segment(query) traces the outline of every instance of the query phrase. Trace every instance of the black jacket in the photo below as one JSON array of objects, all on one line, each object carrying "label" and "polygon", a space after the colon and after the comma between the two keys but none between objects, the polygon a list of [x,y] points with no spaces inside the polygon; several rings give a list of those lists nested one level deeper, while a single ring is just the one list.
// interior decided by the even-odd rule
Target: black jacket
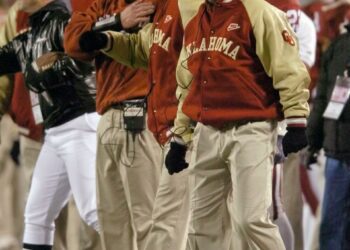
[{"label": "black jacket", "polygon": [[334,41],[332,43],[323,56],[322,61],[320,80],[317,87],[317,93],[308,123],[308,130],[307,130],[310,147],[317,149],[324,148],[326,156],[341,160],[350,161],[350,102],[347,103],[339,119],[340,120],[334,120],[323,118],[323,114],[327,106],[334,88],[337,75],[343,76],[347,65],[350,65],[350,34],[349,32],[340,36]]},{"label": "black jacket", "polygon": [[95,81],[93,73],[93,66],[76,61],[67,56],[56,62],[52,68],[40,74],[35,72],[32,67],[32,62],[41,56],[49,52],[64,52],[63,43],[63,39],[64,29],[70,17],[70,13],[63,2],[56,0],[45,6],[29,17],[29,30],[18,36],[12,41],[0,49],[0,75],[22,71],[25,75],[26,84],[30,89],[39,93],[39,99],[41,110],[43,115],[45,128],[48,128],[60,125],[85,113],[95,111]]}]

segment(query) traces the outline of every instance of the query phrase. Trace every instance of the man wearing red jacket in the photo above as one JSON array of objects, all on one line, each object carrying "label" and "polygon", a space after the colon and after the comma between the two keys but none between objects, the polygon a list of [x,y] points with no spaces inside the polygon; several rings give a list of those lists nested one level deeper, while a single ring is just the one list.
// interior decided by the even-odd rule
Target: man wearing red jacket
[{"label": "man wearing red jacket", "polygon": [[82,35],[87,31],[108,29],[117,30],[129,30],[150,20],[150,16],[154,11],[154,5],[148,2],[138,1],[128,5],[129,1],[115,0],[97,0],[90,5],[85,12],[74,12],[65,32],[65,48],[67,53],[73,57],[83,60],[95,60],[97,80],[97,110],[102,116],[98,129],[97,172],[98,215],[101,228],[100,233],[104,249],[125,249],[132,250],[143,249],[147,235],[151,226],[153,205],[159,180],[160,168],[160,147],[153,138],[152,134],[145,125],[145,101],[149,91],[147,83],[147,73],[142,70],[134,70],[121,65],[101,53],[92,53],[83,51],[84,45],[79,42]]},{"label": "man wearing red jacket", "polygon": [[[177,108],[175,71],[183,41],[183,29],[189,20],[196,12],[203,0],[189,1],[174,1],[168,0],[158,4],[153,23],[145,27],[137,34],[127,35],[115,32],[108,31],[111,40],[113,35],[113,47],[108,55],[125,65],[132,67],[148,67],[148,79],[151,91],[148,97],[148,125],[156,140],[165,147],[160,154],[165,155],[169,148],[178,145],[170,140],[171,131],[176,114]],[[179,174],[174,175],[188,166],[183,162],[174,168],[163,169],[153,210],[153,225],[147,240],[145,250],[157,250],[166,249],[177,250],[184,249],[187,239],[186,228],[189,212],[188,195],[188,171],[184,171]],[[90,33],[92,39],[86,39],[92,51],[104,47],[97,47],[95,41],[100,35],[102,39],[108,35],[99,33]]]},{"label": "man wearing red jacket", "polygon": [[[189,241],[190,249],[226,249],[226,244],[232,234],[224,226],[227,217],[226,200],[229,193],[233,192],[233,210],[235,225],[239,232],[240,238],[246,242],[251,249],[281,249],[285,248],[276,228],[268,218],[268,209],[271,204],[271,192],[273,155],[276,136],[276,122],[283,117],[287,119],[288,131],[283,141],[283,147],[285,154],[296,152],[307,145],[305,134],[306,118],[309,112],[307,101],[309,95],[307,88],[309,78],[305,67],[299,58],[296,40],[284,14],[272,7],[264,1],[209,0],[200,9],[196,17],[192,19],[185,29],[185,48],[179,61],[183,63],[178,69],[178,95],[180,99],[177,117],[175,121],[175,131],[184,131],[179,135],[185,143],[192,139],[194,148],[190,163],[191,210],[192,214]],[[190,127],[190,119],[198,122],[192,137]],[[177,165],[182,159],[173,159],[169,166]]]}]

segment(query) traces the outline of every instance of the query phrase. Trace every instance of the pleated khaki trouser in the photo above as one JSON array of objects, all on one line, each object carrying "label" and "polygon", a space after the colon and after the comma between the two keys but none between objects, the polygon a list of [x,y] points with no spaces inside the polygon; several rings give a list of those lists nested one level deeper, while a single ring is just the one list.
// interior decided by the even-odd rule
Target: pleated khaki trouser
[{"label": "pleated khaki trouser", "polygon": [[[2,245],[13,245],[13,248],[18,247],[21,237],[23,229],[23,215],[25,191],[24,193],[25,186],[23,182],[23,174],[22,170],[11,158],[10,154],[14,141],[18,139],[19,135],[17,126],[8,115],[4,115],[0,123],[0,141],[1,139],[0,148],[0,243],[1,247],[5,247]],[[10,240],[12,242],[6,242]]]},{"label": "pleated khaki trouser", "polygon": [[146,238],[151,227],[152,221],[151,219],[155,197],[159,181],[162,159],[161,149],[154,139],[152,133],[147,129],[139,133],[134,135],[124,129],[123,120],[123,111],[115,109],[111,109],[102,116],[99,124],[98,131],[97,162],[97,198],[98,216],[101,229],[100,234],[102,242],[102,248],[106,250],[143,250]]},{"label": "pleated khaki trouser", "polygon": [[[0,169],[5,170],[0,172],[0,182],[1,190],[0,194],[2,202],[0,208],[0,240],[7,235],[13,235],[17,240],[18,245],[13,250],[22,249],[19,244],[23,238],[24,219],[24,207],[27,194],[31,185],[31,181],[35,165],[42,147],[42,143],[31,139],[23,135],[18,135],[18,129],[9,116],[5,115],[4,117],[2,129],[1,157],[4,161],[0,161]],[[99,250],[99,238],[95,231],[86,225],[82,226],[81,232],[79,232],[80,225],[79,224],[81,220],[76,210],[76,206],[67,206],[60,212],[60,216],[55,221],[56,227],[54,244],[53,249],[60,250],[64,250],[68,249],[75,250]],[[9,154],[13,141],[19,138],[20,149],[20,167],[16,167]],[[80,241],[75,239],[80,234]],[[76,219],[72,220],[72,213]]]},{"label": "pleated khaki trouser", "polygon": [[292,153],[294,154],[289,154],[284,163],[283,174],[284,177],[283,182],[283,186],[282,188],[283,192],[282,197],[285,211],[289,219],[294,232],[295,237],[295,250],[303,250],[303,226],[302,222],[303,214],[303,206],[302,193],[300,179],[300,153]]},{"label": "pleated khaki trouser", "polygon": [[[1,150],[1,158],[5,161],[0,161],[0,169],[5,170],[0,172],[0,182],[1,190],[0,194],[2,202],[0,208],[0,239],[7,234],[12,235],[17,239],[17,246],[13,249],[22,249],[20,242],[22,241],[24,225],[24,217],[23,217],[26,198],[30,188],[33,171],[39,154],[41,149],[42,143],[31,139],[25,136],[18,134],[19,129],[9,116],[5,115],[2,120],[1,133],[2,137]],[[57,225],[57,229],[55,233],[55,243],[53,249],[62,250],[67,249],[66,234],[66,229],[67,220],[62,210],[62,214],[56,221]],[[13,141],[19,139],[20,151],[20,166],[16,166],[9,154]]]},{"label": "pleated khaki trouser", "polygon": [[[189,212],[189,201],[188,178],[188,168],[176,174],[170,175],[169,174],[164,164],[162,171],[158,188],[152,216],[153,224],[147,240],[145,250],[185,250],[186,246],[188,230]],[[170,147],[168,143],[163,150],[163,163]],[[189,149],[187,157],[191,154]]]},{"label": "pleated khaki trouser", "polygon": [[[60,216],[55,220],[56,227],[54,245],[54,250],[101,250],[101,244],[99,235],[93,228],[88,225],[82,220],[80,216],[73,197],[72,197],[67,205],[63,211],[61,209]],[[66,211],[65,216],[66,214],[66,224],[64,228],[65,230],[66,236],[65,240],[66,244],[65,246],[60,248],[57,241],[58,220],[62,217],[64,211]]]},{"label": "pleated khaki trouser", "polygon": [[191,217],[187,250],[224,250],[229,249],[233,235],[227,204],[228,195],[232,192],[233,199],[232,204],[234,232],[238,232],[240,240],[244,240],[250,249],[273,250],[284,250],[285,248],[278,230],[277,226],[272,223],[269,217],[268,209],[271,205],[272,199],[272,175],[274,148],[276,137],[276,123],[266,121],[249,123],[232,124],[225,129],[221,130],[198,123],[194,133],[192,157],[189,170],[190,200]]}]

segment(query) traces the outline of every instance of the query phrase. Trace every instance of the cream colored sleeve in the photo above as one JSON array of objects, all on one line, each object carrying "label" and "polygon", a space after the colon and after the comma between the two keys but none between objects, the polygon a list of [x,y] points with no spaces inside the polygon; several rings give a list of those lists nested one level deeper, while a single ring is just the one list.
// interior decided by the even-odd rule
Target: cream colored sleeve
[{"label": "cream colored sleeve", "polygon": [[[187,96],[192,80],[193,76],[188,69],[187,63],[188,55],[186,51],[185,47],[183,47],[180,54],[179,60],[177,65],[176,74],[178,85],[176,92],[176,95],[179,101],[177,115],[174,124],[173,133],[179,136],[187,143],[192,140],[192,131],[190,127],[191,119],[182,112],[182,108],[184,100]],[[203,0],[180,0],[178,1],[183,27],[185,28],[190,20],[194,17],[198,10],[200,5],[205,1]]]},{"label": "cream colored sleeve", "polygon": [[256,52],[266,72],[273,80],[273,86],[279,92],[281,105],[282,105],[285,118],[298,117],[307,117],[309,114],[309,108],[308,103],[309,95],[308,86],[310,82],[310,78],[307,70],[304,64],[299,57],[299,49],[296,37],[286,18],[285,14],[263,0],[242,0],[248,13],[253,29],[256,41]]},{"label": "cream colored sleeve", "polygon": [[186,115],[182,111],[183,102],[186,98],[188,94],[190,85],[191,85],[193,76],[188,69],[187,64],[188,55],[184,47],[181,51],[179,59],[177,66],[176,73],[177,82],[178,84],[176,92],[176,96],[179,101],[178,106],[177,115],[174,124],[173,133],[179,136],[183,139],[186,144],[192,139],[192,131],[190,127],[191,119]]},{"label": "cream colored sleeve", "polygon": [[152,40],[152,35],[153,25],[149,24],[144,27],[136,34],[125,34],[125,33],[109,31],[107,32],[111,39],[110,50],[102,50],[107,55],[120,63],[133,68],[143,68],[147,69],[150,49],[151,44]]},{"label": "cream colored sleeve", "polygon": [[9,42],[17,35],[17,31],[16,22],[17,14],[19,7],[19,1],[17,1],[8,9],[6,19],[4,25],[0,26],[0,45],[1,47],[5,45]]}]

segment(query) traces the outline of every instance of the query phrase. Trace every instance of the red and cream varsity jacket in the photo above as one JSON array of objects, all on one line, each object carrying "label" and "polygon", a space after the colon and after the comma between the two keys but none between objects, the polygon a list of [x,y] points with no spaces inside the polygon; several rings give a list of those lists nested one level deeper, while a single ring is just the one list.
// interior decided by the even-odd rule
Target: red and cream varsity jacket
[{"label": "red and cream varsity jacket", "polygon": [[178,0],[167,0],[158,5],[153,24],[147,26],[137,34],[132,34],[128,35],[115,32],[109,32],[113,40],[113,46],[110,51],[104,52],[121,63],[136,68],[140,67],[144,68],[148,67],[148,80],[150,85],[151,91],[148,97],[148,126],[160,144],[165,144],[168,140],[166,133],[173,127],[173,123],[176,116],[178,101],[175,95],[177,85],[175,72],[183,42],[183,23],[196,13],[203,0],[185,0],[181,6],[187,19],[183,21],[180,15]]},{"label": "red and cream varsity jacket", "polygon": [[284,13],[263,0],[216,0],[215,4],[204,3],[196,16],[190,21],[185,30],[185,44],[180,57],[177,72],[178,84],[177,95],[180,101],[174,131],[182,131],[181,135],[185,141],[189,141],[192,136],[188,128],[190,120],[220,128],[228,122],[237,121],[248,121],[289,118],[287,122],[306,123],[305,117],[310,113],[307,101],[309,97],[308,86],[310,80],[308,73],[298,54],[298,46],[294,33],[287,20]]}]

